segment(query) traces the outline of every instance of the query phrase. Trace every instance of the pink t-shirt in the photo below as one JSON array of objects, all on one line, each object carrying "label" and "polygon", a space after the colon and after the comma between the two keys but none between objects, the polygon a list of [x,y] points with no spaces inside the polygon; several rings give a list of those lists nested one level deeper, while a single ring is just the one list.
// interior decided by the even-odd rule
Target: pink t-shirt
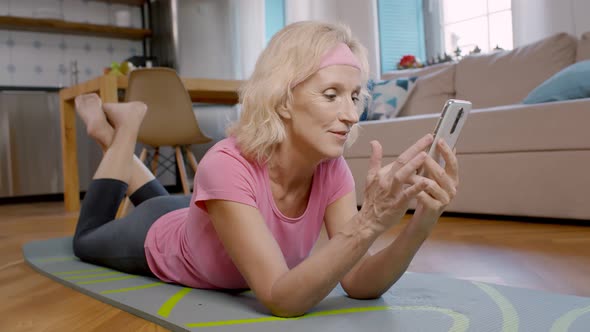
[{"label": "pink t-shirt", "polygon": [[339,198],[354,190],[354,181],[350,170],[342,157],[325,161],[319,164],[313,176],[311,192],[306,210],[299,218],[288,218],[281,213],[276,206],[271,192],[267,167],[258,163],[249,161],[242,156],[235,144],[235,138],[228,138],[219,142],[209,150],[200,162],[195,180],[191,206],[165,214],[156,221],[148,232],[145,244],[146,257],[151,271],[163,281],[181,284],[195,288],[214,288],[231,289],[248,288],[247,284],[227,253],[219,239],[207,213],[204,202],[211,199],[220,199],[238,202],[252,206],[258,209],[281,249],[288,267],[292,268],[304,260],[309,254],[319,235],[327,206]]}]

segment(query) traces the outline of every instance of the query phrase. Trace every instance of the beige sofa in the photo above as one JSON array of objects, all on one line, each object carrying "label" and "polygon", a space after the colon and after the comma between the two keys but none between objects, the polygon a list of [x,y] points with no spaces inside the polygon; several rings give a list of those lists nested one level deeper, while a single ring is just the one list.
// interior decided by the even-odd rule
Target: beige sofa
[{"label": "beige sofa", "polygon": [[384,149],[384,163],[393,161],[404,150],[419,138],[433,129],[444,101],[450,98],[470,100],[474,107],[457,145],[457,152],[460,165],[460,185],[458,195],[446,211],[453,212],[498,215],[577,219],[590,220],[590,98],[538,104],[521,104],[522,100],[536,87],[557,72],[575,62],[590,58],[590,31],[578,39],[564,32],[513,50],[484,55],[466,57],[457,63],[448,63],[416,70],[391,73],[383,77],[419,76],[415,87],[397,118],[385,120],[361,122],[361,133],[355,144],[344,153],[357,183],[357,200],[361,203],[370,153],[369,141],[375,139],[380,141]]}]

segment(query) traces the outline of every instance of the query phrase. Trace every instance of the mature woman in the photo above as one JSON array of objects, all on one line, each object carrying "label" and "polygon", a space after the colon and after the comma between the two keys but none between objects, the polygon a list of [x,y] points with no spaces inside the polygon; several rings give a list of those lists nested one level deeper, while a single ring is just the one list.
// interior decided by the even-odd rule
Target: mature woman
[{"label": "mature woman", "polygon": [[[344,26],[313,22],[299,22],[288,26],[275,35],[261,55],[253,73],[241,92],[242,117],[229,131],[229,136],[212,147],[202,159],[195,179],[193,197],[170,196],[133,153],[137,132],[147,108],[141,103],[106,104],[102,108],[97,95],[85,95],[76,99],[77,110],[86,124],[88,133],[98,141],[105,153],[84,200],[74,240],[74,253],[83,260],[131,273],[154,276],[164,281],[197,288],[220,289],[252,289],[258,299],[275,315],[286,317],[302,315],[328,295],[339,282],[350,297],[363,299],[379,297],[403,274],[445,207],[455,196],[458,179],[457,158],[444,142],[437,147],[447,163],[444,170],[423,151],[433,143],[432,135],[428,134],[411,146],[394,163],[381,167],[382,148],[378,141],[371,142],[372,152],[363,206],[358,211],[354,191],[354,181],[342,155],[358,120],[359,109],[364,105],[368,67],[365,49]],[[368,249],[379,235],[400,221],[412,199],[417,199],[418,205],[413,217],[394,242],[376,254],[369,254]],[[120,220],[112,220],[126,191],[137,208]],[[326,226],[329,242],[309,255],[322,226]],[[431,179],[420,176],[422,168],[434,175]]]}]

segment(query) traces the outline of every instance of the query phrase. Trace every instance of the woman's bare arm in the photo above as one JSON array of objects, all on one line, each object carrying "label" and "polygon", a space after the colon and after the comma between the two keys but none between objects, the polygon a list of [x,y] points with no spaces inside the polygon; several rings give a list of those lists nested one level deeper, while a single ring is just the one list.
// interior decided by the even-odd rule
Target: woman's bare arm
[{"label": "woman's bare arm", "polygon": [[212,200],[205,202],[213,224],[228,253],[260,301],[275,315],[283,317],[290,317],[302,315],[326,297],[353,265],[362,257],[378,235],[367,222],[363,222],[360,218],[350,221],[336,233],[326,245],[293,269],[289,270],[283,257],[281,250],[264,221],[258,210],[250,206],[234,202],[219,200]]},{"label": "woman's bare arm", "polygon": [[[342,278],[341,285],[350,297],[360,299],[366,299],[379,297],[393,285],[403,274],[419,248],[428,235],[419,228],[413,227],[406,227],[390,245],[373,255],[368,253]],[[356,214],[360,219],[356,207],[356,199],[352,193],[343,197],[329,206],[325,216],[325,223],[329,238],[337,234],[338,230],[345,227],[349,220],[353,219]],[[393,224],[399,223],[399,219],[391,222]]]},{"label": "woman's bare arm", "polygon": [[[417,175],[412,176],[412,182],[425,181],[427,185],[425,190],[417,194],[418,205],[416,211],[408,225],[404,228],[392,243],[374,255],[366,255],[342,280],[343,287],[351,297],[360,298],[374,298],[383,294],[403,275],[414,256],[430,233],[433,227],[445,208],[452,200],[456,194],[458,182],[458,162],[456,156],[442,140],[438,148],[446,161],[445,170],[429,156],[425,161],[425,169],[432,175],[432,179],[427,179]],[[356,199],[354,195],[348,195],[328,206],[325,216],[326,226],[329,237],[337,233],[340,228],[346,227],[346,223],[356,212]],[[392,220],[390,224],[396,224],[402,216],[398,215],[396,220]]]}]

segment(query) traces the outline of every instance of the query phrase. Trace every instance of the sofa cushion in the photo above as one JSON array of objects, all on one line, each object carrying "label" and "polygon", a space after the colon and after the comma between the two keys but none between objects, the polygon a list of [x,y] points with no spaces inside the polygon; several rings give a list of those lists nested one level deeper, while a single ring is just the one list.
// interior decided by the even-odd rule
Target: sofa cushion
[{"label": "sofa cushion", "polygon": [[551,77],[536,88],[524,99],[523,103],[529,104],[564,100],[573,99],[586,98],[590,97],[590,59],[572,64]]},{"label": "sofa cushion", "polygon": [[457,65],[455,77],[456,98],[472,101],[474,109],[519,103],[526,97],[529,92],[560,70],[573,63],[576,55],[577,39],[566,33],[559,33],[536,42],[510,51],[503,51],[484,55],[468,56],[462,59]]},{"label": "sofa cushion", "polygon": [[420,68],[390,71],[382,74],[381,79],[386,80],[408,77],[421,77],[440,70],[449,67],[455,64],[451,62],[443,62],[445,63],[436,64]]},{"label": "sofa cushion", "polygon": [[415,83],[417,77],[406,78],[408,77],[388,80],[375,81],[369,80],[368,89],[371,95],[371,98],[360,118],[361,121],[368,120],[382,120],[396,117],[406,101],[408,97],[412,93]]},{"label": "sofa cushion", "polygon": [[454,81],[455,69],[456,64],[452,64],[441,69],[418,78],[413,92],[408,99],[398,115],[398,117],[424,114],[439,113],[447,100],[455,97]]},{"label": "sofa cushion", "polygon": [[576,56],[576,61],[581,61],[590,59],[590,31],[583,34],[578,42],[578,44]]}]

